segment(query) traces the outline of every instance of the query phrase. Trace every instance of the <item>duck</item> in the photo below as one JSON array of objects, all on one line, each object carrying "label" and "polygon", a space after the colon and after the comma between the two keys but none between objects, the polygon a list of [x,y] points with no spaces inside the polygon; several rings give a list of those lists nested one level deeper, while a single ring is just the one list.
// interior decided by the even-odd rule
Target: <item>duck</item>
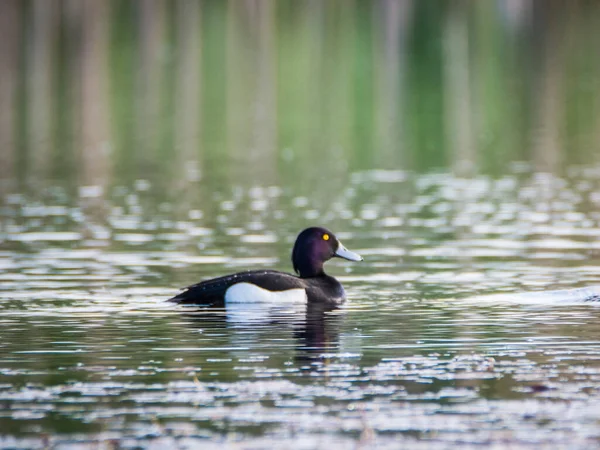
[{"label": "duck", "polygon": [[326,274],[324,270],[324,262],[336,257],[352,261],[364,261],[360,255],[347,249],[331,231],[322,227],[310,227],[302,231],[296,238],[291,257],[294,270],[297,275],[274,270],[249,270],[203,281],[185,288],[182,292],[167,301],[182,305],[195,305],[224,307],[229,303],[247,303],[268,302],[272,303],[293,302],[305,302],[334,308],[343,304],[346,299],[345,291],[341,283],[333,277]]}]

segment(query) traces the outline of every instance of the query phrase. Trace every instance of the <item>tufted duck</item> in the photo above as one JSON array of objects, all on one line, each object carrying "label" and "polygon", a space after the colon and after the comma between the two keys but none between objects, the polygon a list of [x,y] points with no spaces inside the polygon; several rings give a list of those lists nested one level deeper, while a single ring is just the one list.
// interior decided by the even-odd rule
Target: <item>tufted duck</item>
[{"label": "tufted duck", "polygon": [[337,307],[345,301],[345,292],[340,282],[324,273],[323,266],[326,261],[334,257],[338,257],[353,261],[363,261],[361,256],[346,249],[332,232],[324,228],[312,227],[304,230],[297,237],[292,253],[293,267],[299,276],[272,270],[252,270],[203,281],[188,288],[168,301],[179,304],[191,304],[211,306],[223,306],[227,303],[264,302],[305,301]]}]

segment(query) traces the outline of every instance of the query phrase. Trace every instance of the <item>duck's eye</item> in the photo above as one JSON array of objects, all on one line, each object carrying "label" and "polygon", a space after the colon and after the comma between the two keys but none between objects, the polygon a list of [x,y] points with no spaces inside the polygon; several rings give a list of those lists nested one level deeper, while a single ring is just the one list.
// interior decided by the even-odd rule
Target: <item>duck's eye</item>
[{"label": "duck's eye", "polygon": [[330,235],[328,234],[324,234],[323,236],[323,240],[328,241],[330,239]]}]

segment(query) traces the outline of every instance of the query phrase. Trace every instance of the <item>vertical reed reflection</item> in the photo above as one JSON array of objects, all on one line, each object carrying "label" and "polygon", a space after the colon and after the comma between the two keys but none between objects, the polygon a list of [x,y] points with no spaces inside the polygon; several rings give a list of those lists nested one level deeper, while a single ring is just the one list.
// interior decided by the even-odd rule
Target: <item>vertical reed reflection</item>
[{"label": "vertical reed reflection", "polygon": [[81,121],[81,158],[82,162],[81,179],[81,184],[106,187],[109,181],[111,152],[111,138],[109,124],[109,92],[107,72],[108,64],[108,37],[109,3],[92,0],[81,0],[82,24],[81,69],[81,101],[80,105]]},{"label": "vertical reed reflection", "polygon": [[[310,0],[302,7],[296,2],[285,3],[280,12],[280,28],[278,62],[279,67],[278,76],[279,89],[278,108],[279,141],[281,146],[283,159],[297,170],[315,162],[311,157],[315,153],[310,151],[319,145],[320,131],[318,127],[321,119],[320,112],[323,91],[325,87],[321,77],[324,54],[324,10],[325,2]],[[310,185],[311,181],[306,179],[306,183]]]},{"label": "vertical reed reflection", "polygon": [[[593,95],[593,116],[594,118],[591,123],[592,129],[592,133],[591,152],[597,155],[600,155],[600,76],[596,76],[600,71],[600,58],[595,58],[593,61],[594,63],[591,69],[592,73],[590,77],[595,81],[592,82],[595,95]],[[600,48],[600,33],[594,31],[600,29],[600,5],[595,4],[595,14],[592,14],[590,18],[591,22],[590,41],[590,45],[594,48]],[[585,51],[581,51],[581,55],[587,62],[587,54]],[[587,110],[584,109],[586,114]]]},{"label": "vertical reed reflection", "polygon": [[377,132],[377,152],[379,156],[379,163],[386,161],[394,161],[406,168],[412,165],[407,161],[408,155],[404,138],[405,121],[402,114],[405,108],[404,102],[406,51],[406,38],[413,9],[413,0],[380,0],[380,7],[375,16],[375,26],[378,33],[378,39],[376,43],[376,60],[375,67],[377,74],[375,89],[376,105],[374,121]]},{"label": "vertical reed reflection", "polygon": [[462,0],[457,0],[450,3],[444,31],[444,86],[445,108],[445,126],[448,143],[451,150],[454,169],[459,175],[470,175],[474,169],[475,163],[475,151],[473,141],[471,101],[470,65],[469,50],[469,34],[467,10],[467,4]]},{"label": "vertical reed reflection", "polygon": [[144,176],[157,169],[161,164],[158,155],[162,127],[164,123],[163,96],[164,82],[162,62],[164,57],[166,36],[165,23],[165,0],[139,0],[135,3],[137,7],[138,33],[138,59],[137,64],[134,68],[136,80],[135,107],[136,120],[135,141],[136,162]]},{"label": "vertical reed reflection", "polygon": [[173,178],[178,191],[183,189],[187,181],[199,181],[201,173],[199,157],[200,153],[201,115],[200,107],[201,103],[201,12],[200,3],[196,0],[179,0],[175,3],[176,13],[177,52],[175,96],[175,140],[174,149],[177,156],[176,173]]},{"label": "vertical reed reflection", "polygon": [[47,177],[52,157],[53,137],[56,124],[56,96],[55,67],[57,60],[57,44],[59,12],[59,4],[57,0],[34,0],[31,4],[31,16],[28,21],[30,40],[28,49],[26,86],[27,102],[26,133],[29,161],[31,163],[30,182],[34,182]]},{"label": "vertical reed reflection", "polygon": [[233,0],[228,3],[227,54],[227,102],[228,150],[234,178],[245,180],[255,180],[259,179],[272,184],[275,178],[277,161],[275,132],[276,106],[275,49],[274,1],[270,0],[249,0],[239,1]]},{"label": "vertical reed reflection", "polygon": [[276,117],[277,117],[276,100],[277,81],[276,76],[276,47],[275,0],[265,0],[259,1],[255,0],[254,17],[253,21],[258,29],[257,46],[257,76],[256,97],[253,102],[254,116],[254,128],[253,133],[254,151],[260,151],[266,160],[264,166],[268,168],[268,172],[264,174],[271,181],[276,174],[277,156]]},{"label": "vertical reed reflection", "polygon": [[352,47],[346,43],[354,41],[356,30],[355,26],[356,18],[356,8],[345,8],[342,2],[326,2],[325,14],[323,67],[321,74],[327,88],[321,92],[322,103],[320,108],[321,116],[318,125],[319,135],[323,137],[318,144],[323,151],[319,159],[331,169],[333,175],[339,175],[344,173],[345,154],[352,146],[350,128],[351,95]]},{"label": "vertical reed reflection", "polygon": [[567,12],[564,7],[565,3],[559,0],[549,0],[548,2],[535,2],[537,25],[536,30],[539,34],[537,49],[539,68],[537,75],[537,90],[534,101],[533,152],[533,161],[537,170],[555,173],[561,164],[561,122],[563,110],[564,56],[564,19]]},{"label": "vertical reed reflection", "polygon": [[19,74],[19,50],[21,46],[21,12],[19,0],[5,0],[0,3],[0,30],[2,30],[2,39],[0,39],[0,194],[11,190],[15,184],[17,168],[17,142],[16,129],[18,110],[18,98],[17,93]]},{"label": "vertical reed reflection", "polygon": [[74,0],[0,1],[3,38],[0,44],[0,173],[4,181],[19,173],[24,182],[59,173],[73,183],[108,185],[115,167],[120,181],[173,179],[167,183],[173,196],[202,173],[204,183],[212,189],[240,181],[247,185],[277,183],[282,179],[304,191],[339,191],[349,171],[373,168],[413,169],[452,168],[463,175],[482,170],[504,170],[512,160],[532,161],[539,170],[555,170],[563,163],[593,158],[589,142],[598,142],[596,93],[600,75],[595,40],[600,8],[586,1],[418,2],[411,0],[381,0],[374,2],[327,0],[264,0],[196,1],[134,0],[130,2]]},{"label": "vertical reed reflection", "polygon": [[72,171],[78,173],[83,159],[80,151],[82,142],[81,135],[82,124],[81,109],[82,76],[81,65],[83,24],[82,23],[82,3],[78,0],[64,0],[61,19],[64,26],[63,34],[64,38],[64,66],[61,71],[64,75],[63,88],[64,92],[61,101],[63,120],[59,134],[63,139],[57,142],[57,148],[64,147],[66,151],[66,158]]}]

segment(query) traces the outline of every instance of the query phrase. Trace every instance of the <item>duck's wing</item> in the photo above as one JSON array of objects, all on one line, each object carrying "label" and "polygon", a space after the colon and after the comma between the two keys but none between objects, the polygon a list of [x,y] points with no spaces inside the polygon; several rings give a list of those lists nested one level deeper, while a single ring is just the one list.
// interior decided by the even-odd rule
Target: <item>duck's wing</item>
[{"label": "duck's wing", "polygon": [[185,288],[181,293],[167,301],[179,304],[191,304],[211,306],[224,306],[226,293],[229,288],[239,283],[249,283],[270,291],[283,291],[292,289],[305,288],[304,281],[300,278],[293,275],[282,272],[270,270],[260,270],[256,271],[247,271],[203,281]]}]

